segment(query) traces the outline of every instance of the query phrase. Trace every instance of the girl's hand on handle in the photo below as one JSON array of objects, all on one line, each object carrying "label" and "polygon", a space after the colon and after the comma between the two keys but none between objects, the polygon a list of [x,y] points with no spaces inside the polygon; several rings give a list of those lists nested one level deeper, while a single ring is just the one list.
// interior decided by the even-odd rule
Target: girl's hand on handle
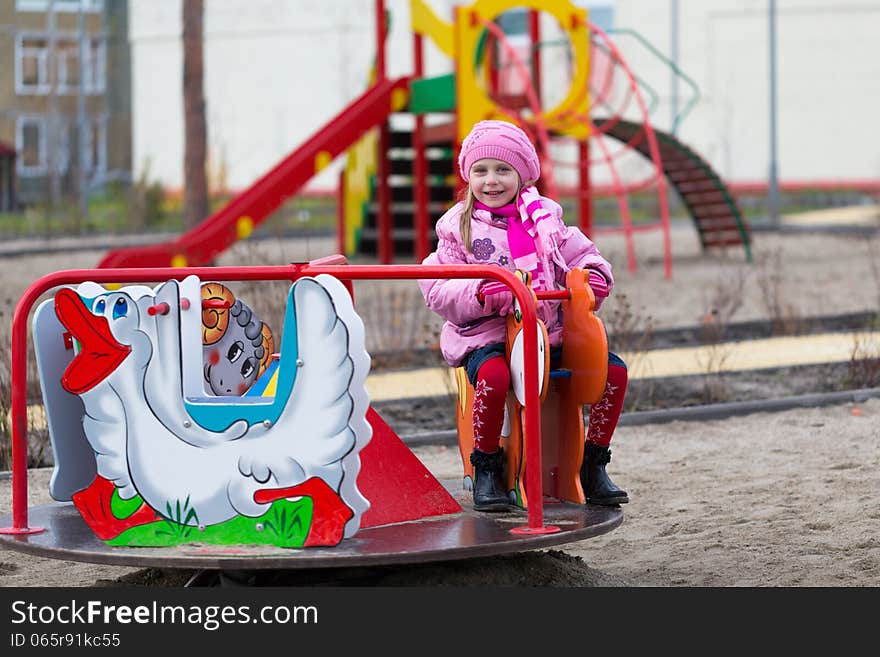
[{"label": "girl's hand on handle", "polygon": [[478,299],[483,305],[488,315],[496,315],[505,316],[512,311],[514,302],[512,293],[508,287],[502,283],[494,281],[484,283],[480,288],[477,295]]},{"label": "girl's hand on handle", "polygon": [[589,270],[588,277],[588,283],[594,294],[595,300],[595,305],[594,310],[598,311],[604,301],[607,297],[609,293],[607,282],[603,275],[594,270]]}]

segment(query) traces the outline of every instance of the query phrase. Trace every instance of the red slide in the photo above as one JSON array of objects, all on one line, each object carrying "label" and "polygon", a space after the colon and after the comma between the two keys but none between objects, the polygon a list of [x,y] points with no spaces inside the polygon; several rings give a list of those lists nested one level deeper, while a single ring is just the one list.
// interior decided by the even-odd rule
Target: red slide
[{"label": "red slide", "polygon": [[399,89],[407,92],[410,78],[405,77],[394,80],[385,80],[372,87],[331,120],[306,142],[217,212],[174,240],[149,246],[120,249],[108,252],[98,265],[99,268],[144,267],[164,267],[173,265],[202,266],[210,264],[212,260],[239,239],[239,221],[246,216],[248,225],[256,226],[277,209],[325,166],[353,145],[365,132],[385,121],[392,111],[392,94]]}]

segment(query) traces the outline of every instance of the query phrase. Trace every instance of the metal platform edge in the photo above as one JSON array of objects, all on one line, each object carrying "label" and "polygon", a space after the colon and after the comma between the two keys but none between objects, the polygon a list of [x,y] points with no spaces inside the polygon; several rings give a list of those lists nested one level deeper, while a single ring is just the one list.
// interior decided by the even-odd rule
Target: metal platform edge
[{"label": "metal platform edge", "polygon": [[[511,533],[512,528],[526,526],[526,514],[520,510],[504,513],[477,513],[465,502],[463,512],[413,521],[367,528],[336,546],[293,549],[270,546],[189,544],[175,547],[114,547],[106,544],[95,536],[72,504],[56,502],[29,508],[29,526],[45,528],[43,532],[29,535],[0,535],[0,547],[53,559],[119,566],[206,569],[310,569],[409,564],[447,561],[521,552],[585,540],[610,532],[623,523],[623,513],[620,507],[602,507],[547,500],[545,504],[544,524],[560,528],[554,533],[524,535]],[[2,516],[0,526],[11,526],[11,516]]]}]

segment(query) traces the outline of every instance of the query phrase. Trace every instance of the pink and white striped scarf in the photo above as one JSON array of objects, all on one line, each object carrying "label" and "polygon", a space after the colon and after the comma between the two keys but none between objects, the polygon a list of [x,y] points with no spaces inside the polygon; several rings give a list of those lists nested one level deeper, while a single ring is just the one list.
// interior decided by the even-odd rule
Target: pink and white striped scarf
[{"label": "pink and white striped scarf", "polygon": [[546,254],[552,258],[557,247],[554,237],[559,231],[550,211],[543,206],[537,190],[533,185],[522,189],[518,195],[515,203],[497,208],[491,208],[479,202],[474,203],[476,208],[507,218],[507,232],[508,244],[515,269],[530,272],[532,276],[532,287],[537,290],[552,290],[555,286],[543,266],[541,254]]},{"label": "pink and white striped scarf", "polygon": [[[545,275],[541,254],[552,260],[566,272],[570,270],[559,250],[559,245],[556,238],[561,232],[558,222],[552,220],[552,213],[543,206],[539,193],[534,186],[523,188],[517,197],[516,204],[509,204],[496,209],[475,201],[477,211],[507,218],[508,245],[516,269],[532,273],[532,287],[536,290],[555,290],[555,283],[549,274]],[[604,276],[594,269],[589,269],[588,283],[595,296],[595,310],[598,310],[609,293],[608,284]],[[491,294],[505,291],[507,287],[502,283],[485,284],[480,292],[484,294]]]}]

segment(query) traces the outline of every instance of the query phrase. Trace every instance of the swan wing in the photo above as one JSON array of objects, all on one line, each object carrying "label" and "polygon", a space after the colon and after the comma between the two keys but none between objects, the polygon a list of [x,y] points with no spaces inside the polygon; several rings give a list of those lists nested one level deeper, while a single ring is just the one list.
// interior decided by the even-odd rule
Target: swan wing
[{"label": "swan wing", "polygon": [[130,499],[137,493],[130,476],[126,454],[127,428],[123,403],[114,390],[107,386],[101,386],[80,395],[84,404],[83,429],[89,443],[95,454],[97,471],[100,476],[112,482],[119,490],[120,496],[124,499]]},{"label": "swan wing", "polygon": [[[316,278],[302,278],[293,285],[289,301],[295,307],[298,351],[297,372],[291,395],[275,425],[268,429],[250,428],[254,436],[253,449],[244,450],[239,460],[240,472],[262,483],[274,478],[275,483],[284,486],[293,485],[314,476],[319,477],[338,492],[358,518],[369,505],[354,486],[360,464],[357,453],[369,440],[372,430],[364,417],[369,403],[364,384],[369,367],[369,357],[364,348],[363,324],[353,310],[350,297],[342,284],[333,277],[322,275]],[[282,353],[282,366],[294,366],[285,362]]]}]

